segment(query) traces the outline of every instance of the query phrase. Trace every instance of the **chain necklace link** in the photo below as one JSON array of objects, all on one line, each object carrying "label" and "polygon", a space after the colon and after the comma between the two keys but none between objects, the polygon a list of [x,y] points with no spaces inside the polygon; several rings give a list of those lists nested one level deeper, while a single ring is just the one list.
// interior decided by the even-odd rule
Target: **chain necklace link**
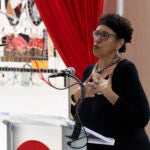
[{"label": "chain necklace link", "polygon": [[117,55],[111,62],[107,64],[102,68],[99,70],[98,69],[98,63],[95,64],[95,72],[99,74],[100,74],[106,70],[108,68],[113,65],[117,63],[121,60],[122,56],[121,54],[117,54]]}]

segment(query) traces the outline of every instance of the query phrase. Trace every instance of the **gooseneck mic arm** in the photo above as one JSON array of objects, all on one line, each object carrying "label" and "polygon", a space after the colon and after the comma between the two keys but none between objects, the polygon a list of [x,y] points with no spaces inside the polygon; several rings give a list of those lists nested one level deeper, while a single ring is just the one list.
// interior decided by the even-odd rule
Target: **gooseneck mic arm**
[{"label": "gooseneck mic arm", "polygon": [[76,112],[74,117],[75,123],[74,129],[71,136],[70,137],[70,138],[75,139],[77,139],[79,136],[81,131],[81,127],[83,126],[81,119],[80,121],[79,113],[81,109],[83,100],[85,93],[85,88],[84,84],[80,81],[81,80],[76,77],[71,75],[71,77],[75,79],[81,87],[81,96],[78,103],[76,108]]}]

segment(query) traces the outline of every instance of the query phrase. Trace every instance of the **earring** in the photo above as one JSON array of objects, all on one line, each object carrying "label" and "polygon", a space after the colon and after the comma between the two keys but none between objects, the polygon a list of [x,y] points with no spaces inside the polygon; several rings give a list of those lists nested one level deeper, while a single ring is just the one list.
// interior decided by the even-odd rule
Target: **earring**
[{"label": "earring", "polygon": [[117,53],[117,55],[120,59],[122,56],[122,52],[121,54],[118,50]]}]

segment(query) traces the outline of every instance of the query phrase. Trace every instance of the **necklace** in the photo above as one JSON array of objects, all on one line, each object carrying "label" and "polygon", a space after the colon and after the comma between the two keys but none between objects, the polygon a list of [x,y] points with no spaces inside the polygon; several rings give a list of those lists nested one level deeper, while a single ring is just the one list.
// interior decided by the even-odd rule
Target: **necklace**
[{"label": "necklace", "polygon": [[113,58],[111,62],[107,64],[102,68],[99,70],[98,69],[98,63],[95,64],[95,72],[99,74],[100,74],[106,70],[108,68],[113,65],[117,63],[121,60],[122,56],[122,55],[117,53],[116,57],[114,59]]}]

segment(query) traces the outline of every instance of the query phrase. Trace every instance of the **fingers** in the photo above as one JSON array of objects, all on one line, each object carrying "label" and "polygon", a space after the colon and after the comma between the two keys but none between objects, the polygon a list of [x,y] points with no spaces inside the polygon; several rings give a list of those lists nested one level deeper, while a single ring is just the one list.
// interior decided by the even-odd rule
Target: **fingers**
[{"label": "fingers", "polygon": [[112,75],[113,74],[109,75],[108,79],[105,79],[101,77],[99,81],[98,87],[98,91],[103,94],[106,93],[108,93],[112,88]]},{"label": "fingers", "polygon": [[112,84],[112,77],[113,75],[112,72],[109,76],[108,80],[109,82],[108,83],[111,88]]},{"label": "fingers", "polygon": [[110,74],[108,79],[106,79],[102,78],[99,74],[95,73],[96,74],[92,74],[88,79],[88,81],[87,79],[85,83],[86,85],[86,92],[85,97],[94,97],[95,95],[95,94],[99,93],[103,93],[109,90],[110,89],[112,84],[111,85],[112,79],[112,74]]},{"label": "fingers", "polygon": [[85,97],[94,97],[97,91],[97,87],[94,83],[90,82],[87,82],[86,85],[86,92]]}]

